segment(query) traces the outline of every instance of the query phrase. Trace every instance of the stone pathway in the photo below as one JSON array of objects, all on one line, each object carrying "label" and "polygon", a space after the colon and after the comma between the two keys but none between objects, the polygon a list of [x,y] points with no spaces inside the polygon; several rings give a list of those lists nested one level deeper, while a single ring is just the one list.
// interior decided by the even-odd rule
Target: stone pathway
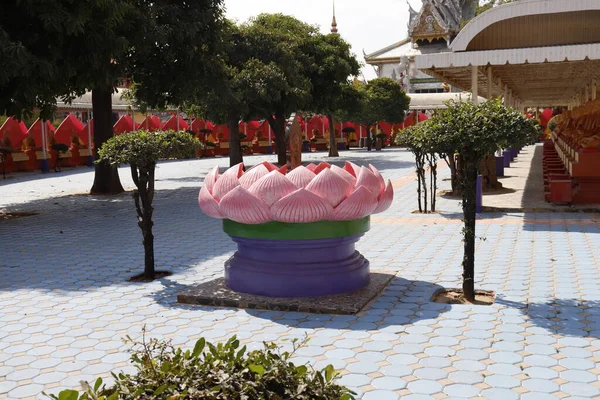
[{"label": "stone pathway", "polygon": [[[358,163],[371,162],[396,184],[395,201],[391,209],[373,218],[372,230],[360,241],[358,248],[371,262],[373,270],[395,270],[398,274],[387,289],[359,316],[318,315],[185,306],[175,304],[176,294],[186,288],[222,275],[224,262],[235,249],[217,221],[203,216],[195,201],[202,177],[215,165],[227,166],[225,158],[160,163],[155,202],[156,268],[172,270],[174,275],[149,284],[129,283],[125,279],[142,270],[142,247],[130,194],[106,198],[86,196],[58,197],[87,192],[94,175],[87,169],[44,175],[21,175],[0,182],[0,211],[38,211],[38,215],[0,221],[0,399],[39,398],[42,390],[53,393],[116,370],[132,371],[122,338],[128,335],[139,339],[144,325],[150,336],[171,339],[175,345],[190,347],[200,336],[219,342],[234,334],[253,349],[262,342],[310,335],[309,346],[300,350],[295,361],[320,368],[330,363],[343,372],[341,382],[355,389],[364,400],[473,398],[538,400],[562,398],[588,399],[600,397],[600,249],[597,245],[600,227],[594,214],[542,213],[483,214],[478,221],[478,237],[476,269],[477,287],[498,292],[497,303],[491,307],[442,305],[428,302],[431,294],[441,287],[459,287],[462,256],[460,207],[456,199],[439,198],[440,214],[423,216],[410,213],[416,208],[416,187],[411,154],[403,150],[387,149],[381,153],[358,151],[344,152],[342,156]],[[133,188],[127,169],[120,170],[125,188]],[[249,165],[273,157],[247,157]],[[324,159],[324,154],[310,154],[312,160]],[[448,177],[447,169],[440,170],[441,180]]]}]

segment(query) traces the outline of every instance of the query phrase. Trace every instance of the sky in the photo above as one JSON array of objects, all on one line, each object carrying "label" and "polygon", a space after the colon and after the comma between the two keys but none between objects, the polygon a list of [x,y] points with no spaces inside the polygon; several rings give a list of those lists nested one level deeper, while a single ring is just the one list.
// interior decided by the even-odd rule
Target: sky
[{"label": "sky", "polygon": [[[352,45],[352,49],[359,61],[364,62],[363,49],[367,54],[371,53],[404,39],[407,35],[408,11],[407,0],[335,0],[335,7],[339,34]],[[226,14],[228,18],[241,22],[246,21],[251,17],[261,13],[281,13],[291,15],[302,21],[320,26],[324,34],[331,30],[332,10],[332,0],[225,0]],[[362,70],[365,78],[370,79],[377,77],[372,66],[365,65]],[[418,10],[421,5],[421,0],[409,0],[414,9]]]}]

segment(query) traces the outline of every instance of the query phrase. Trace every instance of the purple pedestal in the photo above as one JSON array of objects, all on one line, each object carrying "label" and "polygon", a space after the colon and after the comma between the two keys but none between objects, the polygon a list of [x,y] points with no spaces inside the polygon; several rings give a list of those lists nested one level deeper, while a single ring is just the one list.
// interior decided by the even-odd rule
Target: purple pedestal
[{"label": "purple pedestal", "polygon": [[504,161],[503,165],[505,168],[509,168],[510,167],[511,155],[509,150],[505,150],[502,152]]},{"label": "purple pedestal", "polygon": [[476,213],[481,213],[482,211],[482,176],[478,175],[477,179],[476,188]]},{"label": "purple pedestal", "polygon": [[503,157],[497,156],[495,157],[496,163],[496,176],[501,177],[505,176],[504,175],[504,166],[505,158]]},{"label": "purple pedestal", "polygon": [[369,282],[369,262],[355,248],[355,244],[363,235],[358,235],[329,239],[303,240],[288,240],[254,239],[231,236],[238,246],[238,250],[225,264],[225,277],[227,286],[233,290],[245,293],[273,297],[311,297],[332,295],[351,292],[367,286]]},{"label": "purple pedestal", "polygon": [[338,142],[337,145],[338,150],[346,150],[346,143],[342,142]]},{"label": "purple pedestal", "polygon": [[515,161],[513,160],[517,157],[518,153],[517,149],[512,147],[509,149],[511,152],[511,161]]}]

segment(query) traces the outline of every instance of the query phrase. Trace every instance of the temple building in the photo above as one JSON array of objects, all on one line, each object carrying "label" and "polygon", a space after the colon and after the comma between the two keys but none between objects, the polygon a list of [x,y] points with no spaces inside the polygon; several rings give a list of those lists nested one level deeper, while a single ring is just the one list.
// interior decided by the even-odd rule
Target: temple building
[{"label": "temple building", "polygon": [[421,9],[417,12],[409,5],[408,37],[370,54],[365,54],[365,61],[376,69],[378,77],[387,77],[400,82],[407,93],[440,93],[454,91],[449,85],[416,69],[414,61],[417,55],[447,52],[449,44],[457,35],[466,21],[474,17],[476,3],[472,0],[423,0]]}]

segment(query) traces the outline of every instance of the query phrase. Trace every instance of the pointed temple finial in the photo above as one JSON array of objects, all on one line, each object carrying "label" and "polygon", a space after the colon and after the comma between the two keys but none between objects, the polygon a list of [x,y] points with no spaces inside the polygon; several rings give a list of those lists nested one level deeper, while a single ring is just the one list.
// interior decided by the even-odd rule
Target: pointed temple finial
[{"label": "pointed temple finial", "polygon": [[338,33],[336,18],[335,13],[335,1],[333,0],[333,15],[331,27],[331,33]]}]

